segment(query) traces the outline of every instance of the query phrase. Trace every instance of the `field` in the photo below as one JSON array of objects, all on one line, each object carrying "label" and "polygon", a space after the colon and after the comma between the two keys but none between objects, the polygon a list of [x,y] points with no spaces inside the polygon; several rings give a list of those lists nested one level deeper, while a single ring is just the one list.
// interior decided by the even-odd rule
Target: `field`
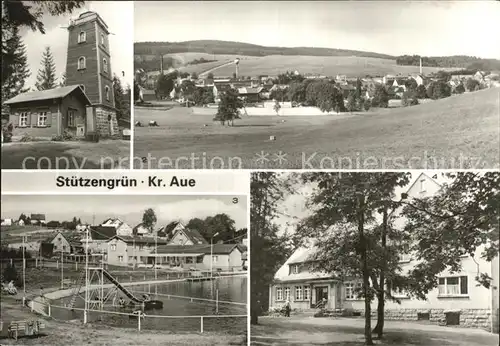
[{"label": "field", "polygon": [[[139,127],[135,129],[134,168],[246,168],[301,168],[305,169],[332,168],[371,169],[390,168],[436,169],[441,168],[490,168],[499,166],[499,89],[490,89],[456,96],[408,108],[374,109],[348,118],[335,116],[285,117],[245,117],[235,121],[235,127],[225,127],[213,121],[213,115],[194,115],[191,109],[178,107],[166,110],[135,109],[135,120],[146,123],[150,120],[156,120],[160,127]],[[270,136],[275,136],[275,140],[270,140]]]},{"label": "field", "polygon": [[[233,61],[236,57],[240,57],[239,74],[243,76],[249,76],[268,75],[275,76],[281,73],[298,70],[302,74],[310,73],[328,76],[335,76],[339,74],[355,77],[365,77],[366,75],[377,76],[382,76],[387,74],[391,74],[395,75],[399,74],[406,75],[419,72],[419,66],[405,66],[397,65],[394,60],[389,59],[342,56],[282,56],[272,55],[261,57],[228,55],[214,55],[203,53],[177,53],[169,56],[175,56],[177,60],[186,63],[195,59],[203,58],[213,60],[215,56],[216,62],[185,66],[180,71],[199,74],[207,70],[228,62]],[[234,64],[230,64],[214,71],[213,72],[215,76],[231,76],[235,70]],[[422,71],[426,74],[432,73],[441,70],[456,70],[451,68],[424,67]]]},{"label": "field", "polygon": [[104,169],[129,168],[130,141],[124,140],[103,140],[98,143],[84,142],[51,142],[47,141],[25,142],[15,142],[3,144],[1,151],[2,155],[1,164],[2,169]]}]

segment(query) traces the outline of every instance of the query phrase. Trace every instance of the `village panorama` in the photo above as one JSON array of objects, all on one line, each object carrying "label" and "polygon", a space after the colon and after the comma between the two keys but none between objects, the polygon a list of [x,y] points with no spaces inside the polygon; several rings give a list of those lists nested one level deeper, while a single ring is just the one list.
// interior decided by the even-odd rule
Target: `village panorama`
[{"label": "village panorama", "polygon": [[498,207],[500,199],[500,172],[470,171],[464,172],[415,170],[410,172],[309,172],[305,173],[252,172],[251,184],[250,256],[251,298],[251,345],[362,345],[435,346],[450,345],[473,346],[499,345],[499,240]]},{"label": "village panorama", "polygon": [[[240,4],[184,2],[145,2],[135,2],[134,87],[134,168],[143,168],[301,169],[488,168],[498,166],[499,146],[498,122],[500,81],[500,52],[498,46],[473,38],[499,31],[494,19],[500,14],[498,3],[448,2],[446,10],[435,3],[396,2],[387,7],[385,3],[244,2]],[[474,21],[474,35],[455,23]],[[416,14],[434,20],[424,23],[408,20]],[[240,13],[263,19],[242,23]],[[161,15],[166,12],[171,14],[167,22]],[[482,13],[476,19],[469,13]]]},{"label": "village panorama", "polygon": [[24,345],[142,345],[146,339],[153,345],[247,345],[248,317],[247,299],[248,273],[247,198],[243,196],[130,196],[52,195],[24,196],[4,195],[2,201],[0,262],[1,266],[1,343]]}]

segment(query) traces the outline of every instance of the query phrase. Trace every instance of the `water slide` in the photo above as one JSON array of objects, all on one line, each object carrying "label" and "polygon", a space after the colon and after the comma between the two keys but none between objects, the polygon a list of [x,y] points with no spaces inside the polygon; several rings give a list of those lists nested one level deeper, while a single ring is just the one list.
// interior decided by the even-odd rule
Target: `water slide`
[{"label": "water slide", "polygon": [[139,299],[134,296],[128,289],[123,286],[109,273],[106,270],[102,269],[103,275],[110,281],[119,289],[130,299],[134,302],[137,303],[141,303],[145,300],[143,299]]}]

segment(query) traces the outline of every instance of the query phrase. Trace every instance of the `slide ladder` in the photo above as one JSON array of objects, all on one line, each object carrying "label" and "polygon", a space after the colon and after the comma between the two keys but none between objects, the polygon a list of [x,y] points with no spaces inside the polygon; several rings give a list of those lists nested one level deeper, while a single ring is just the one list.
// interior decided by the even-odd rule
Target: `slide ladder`
[{"label": "slide ladder", "polygon": [[142,303],[144,301],[143,299],[139,299],[132,294],[128,289],[123,286],[109,273],[105,270],[101,269],[103,271],[103,275],[110,281],[119,289],[131,300],[134,302],[138,303]]},{"label": "slide ladder", "polygon": [[80,275],[76,284],[75,288],[74,288],[72,297],[70,302],[68,305],[68,306],[71,310],[73,308],[80,291],[85,279],[85,269],[80,272]]}]

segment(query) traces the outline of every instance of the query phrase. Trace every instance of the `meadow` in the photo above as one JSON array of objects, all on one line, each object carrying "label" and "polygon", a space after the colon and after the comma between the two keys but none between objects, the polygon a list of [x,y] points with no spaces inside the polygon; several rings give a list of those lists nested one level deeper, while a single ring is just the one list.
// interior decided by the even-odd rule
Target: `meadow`
[{"label": "meadow", "polygon": [[486,168],[499,167],[499,145],[500,97],[499,88],[473,92],[407,108],[373,109],[349,117],[332,115],[289,117],[267,116],[244,117],[235,121],[235,127],[227,127],[213,121],[213,114],[195,114],[191,108],[176,107],[165,110],[154,110],[136,107],[135,120],[146,124],[151,120],[157,121],[158,127],[135,127],[134,168],[194,169],[207,168],[229,168],[260,169],[264,168],[325,169],[405,169]]},{"label": "meadow", "polygon": [[[248,76],[269,75],[274,76],[287,71],[293,71],[297,70],[302,74],[308,73],[329,76],[334,76],[338,74],[345,75],[352,77],[381,76],[389,74],[398,75],[406,75],[419,72],[419,66],[405,66],[397,65],[395,60],[378,58],[347,56],[291,56],[271,55],[262,57],[229,55],[218,55],[188,52],[184,53],[168,54],[179,61],[179,71],[199,74],[223,64],[232,61],[236,58],[240,58],[239,71],[240,76]],[[235,71],[235,66],[231,64],[212,71],[217,76],[232,76]],[[457,70],[453,68],[424,67],[423,73],[428,74],[443,70]],[[218,61],[194,65],[185,65],[190,61],[201,58]]]}]

